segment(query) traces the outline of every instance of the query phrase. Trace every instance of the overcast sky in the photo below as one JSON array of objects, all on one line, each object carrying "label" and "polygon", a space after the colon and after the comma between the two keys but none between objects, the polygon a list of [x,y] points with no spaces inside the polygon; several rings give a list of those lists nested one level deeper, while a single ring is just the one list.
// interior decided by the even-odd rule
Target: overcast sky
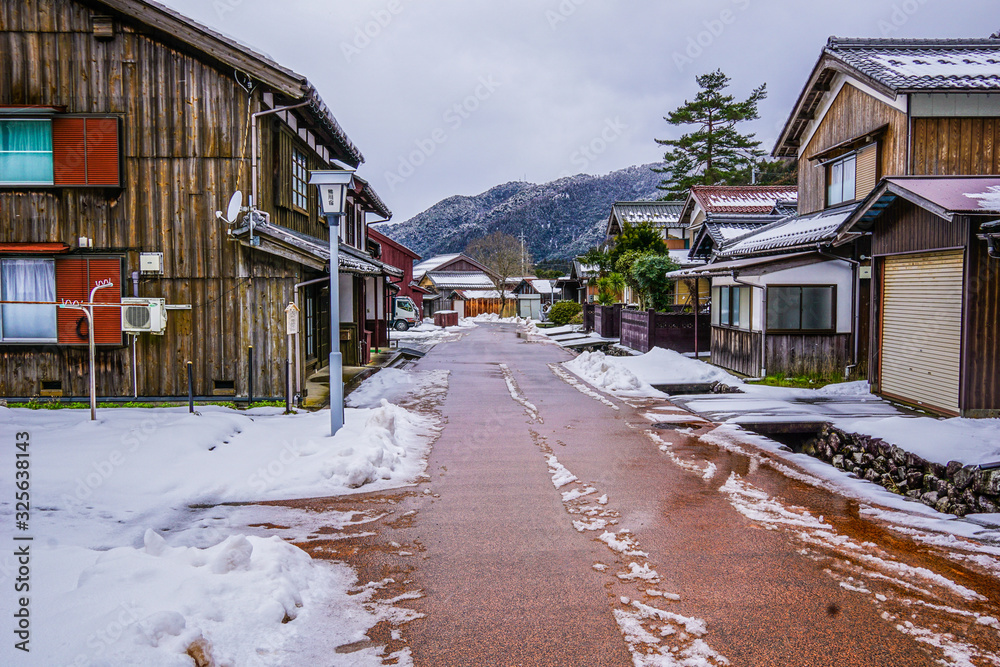
[{"label": "overcast sky", "polygon": [[181,0],[161,0],[186,15],[249,44],[310,79],[366,159],[360,170],[401,221],[454,194],[475,195],[507,180],[542,182],[577,173],[602,174],[632,165],[659,161],[663,153],[653,138],[677,137],[683,130],[669,126],[662,117],[697,92],[695,76],[720,68],[732,78],[731,91],[740,98],[764,82],[769,96],[760,106],[761,119],[752,126],[768,152],[828,37],[986,37],[1000,28],[1000,11],[995,0],[839,0],[835,2],[776,0]]}]

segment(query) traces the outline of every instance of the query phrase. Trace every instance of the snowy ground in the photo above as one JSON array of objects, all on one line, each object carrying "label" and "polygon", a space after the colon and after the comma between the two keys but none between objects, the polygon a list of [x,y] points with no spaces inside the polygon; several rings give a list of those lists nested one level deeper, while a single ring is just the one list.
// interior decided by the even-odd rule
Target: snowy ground
[{"label": "snowy ground", "polygon": [[[688,384],[721,381],[746,393],[674,398],[690,409],[715,404],[727,407],[714,413],[728,416],[722,425],[699,437],[702,441],[748,455],[755,449],[767,452],[772,465],[809,484],[856,498],[864,503],[863,513],[885,519],[919,541],[940,545],[954,545],[957,537],[983,539],[981,565],[1000,574],[1000,530],[1000,515],[969,514],[963,521],[890,492],[880,486],[848,474],[810,456],[789,452],[774,440],[743,430],[739,425],[744,411],[765,408],[779,420],[784,413],[800,419],[815,407],[817,415],[845,431],[873,435],[931,461],[943,463],[953,460],[974,464],[1000,460],[1000,419],[942,419],[904,415],[869,393],[866,381],[829,385],[818,390],[781,388],[747,384],[720,369],[669,350],[656,349],[644,355],[632,357],[611,357],[599,352],[584,353],[564,364],[565,368],[612,396],[638,404],[648,398],[669,398],[653,388],[652,384]],[[656,411],[647,415],[652,421],[691,420],[691,415],[670,407],[678,414]],[[839,417],[835,414],[846,406],[853,406],[852,411],[870,411],[870,417]],[[978,555],[956,556],[977,561]]]},{"label": "snowy ground", "polygon": [[[285,538],[298,539],[337,518],[272,507],[218,504],[326,496],[396,487],[410,483],[425,470],[427,449],[439,430],[438,419],[389,403],[412,394],[441,399],[448,379],[442,372],[411,374],[395,371],[384,377],[377,374],[354,395],[357,408],[346,409],[344,428],[331,438],[329,411],[284,416],[279,409],[265,408],[243,412],[206,406],[193,415],[182,409],[102,409],[93,423],[87,410],[33,410],[0,408],[0,437],[13,448],[16,433],[30,434],[30,522],[20,536],[31,536],[31,654],[26,656],[4,641],[2,664],[51,665],[189,665],[194,654],[210,656],[215,664],[250,665],[319,664],[339,645],[365,640],[366,629],[399,610],[389,610],[370,600],[373,590],[356,589],[356,577],[348,566],[312,560],[305,552],[267,531],[247,529],[248,524],[277,523],[290,527]],[[13,465],[5,466],[0,516],[6,533],[15,526]],[[8,587],[17,570],[8,542],[0,559],[0,576]],[[383,664],[378,646],[352,653],[348,664]],[[15,610],[4,608],[5,618],[12,618]],[[12,596],[4,596],[2,604],[13,605]]]}]

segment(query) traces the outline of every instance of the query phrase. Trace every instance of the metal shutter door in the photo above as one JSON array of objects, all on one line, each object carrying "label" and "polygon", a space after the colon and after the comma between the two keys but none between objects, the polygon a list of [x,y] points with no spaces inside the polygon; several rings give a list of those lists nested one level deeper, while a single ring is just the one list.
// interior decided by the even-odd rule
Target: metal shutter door
[{"label": "metal shutter door", "polygon": [[885,261],[882,326],[881,391],[912,403],[953,413],[959,412],[959,399],[963,290],[963,250],[889,257]]}]

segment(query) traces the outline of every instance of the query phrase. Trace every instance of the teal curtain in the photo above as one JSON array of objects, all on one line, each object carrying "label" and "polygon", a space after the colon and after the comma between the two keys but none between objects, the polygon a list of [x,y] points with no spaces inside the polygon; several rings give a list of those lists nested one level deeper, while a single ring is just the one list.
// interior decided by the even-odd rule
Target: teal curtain
[{"label": "teal curtain", "polygon": [[49,120],[0,120],[0,183],[53,184],[52,126]]}]

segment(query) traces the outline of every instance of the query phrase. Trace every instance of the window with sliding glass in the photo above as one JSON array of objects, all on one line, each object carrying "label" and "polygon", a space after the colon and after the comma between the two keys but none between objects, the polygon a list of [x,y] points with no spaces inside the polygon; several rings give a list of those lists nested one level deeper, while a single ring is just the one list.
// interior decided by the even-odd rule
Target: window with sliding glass
[{"label": "window with sliding glass", "polygon": [[823,286],[769,286],[767,290],[767,329],[772,332],[791,332],[832,333],[835,329],[835,318],[836,286],[827,285]]}]

